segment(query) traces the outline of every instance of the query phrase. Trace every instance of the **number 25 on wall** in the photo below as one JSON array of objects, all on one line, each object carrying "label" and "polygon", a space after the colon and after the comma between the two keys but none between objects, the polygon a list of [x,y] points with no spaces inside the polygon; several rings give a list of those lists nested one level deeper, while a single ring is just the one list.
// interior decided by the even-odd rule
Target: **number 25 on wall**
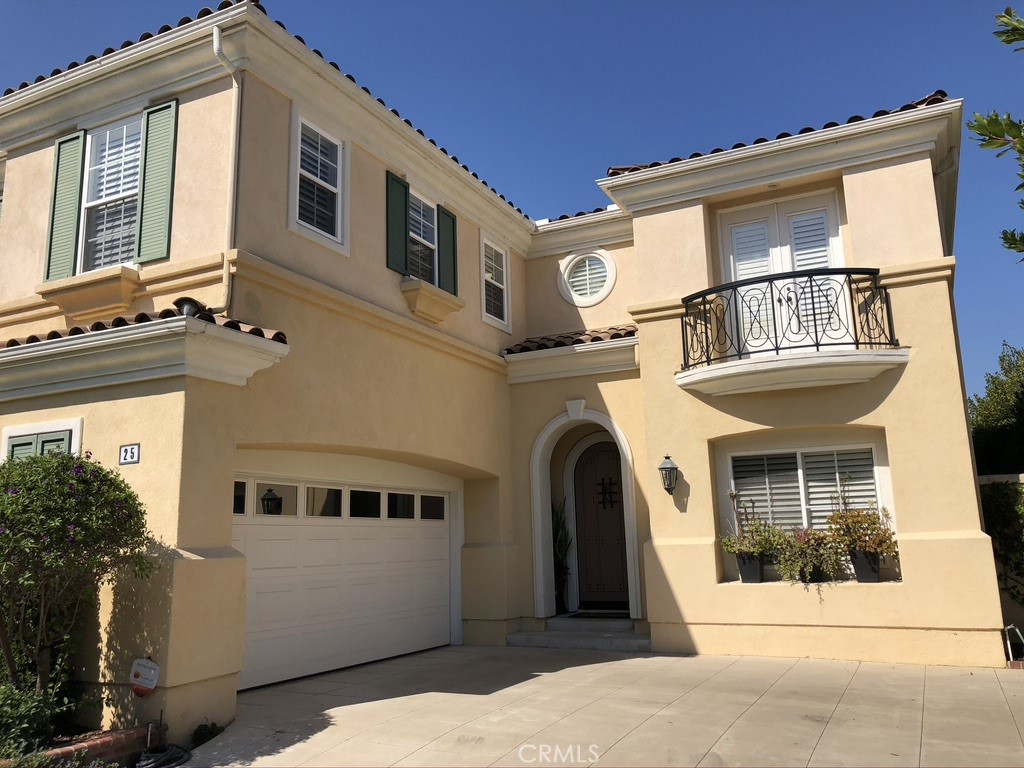
[{"label": "number 25 on wall", "polygon": [[119,459],[119,465],[138,464],[140,461],[140,444],[130,444],[120,446]]}]

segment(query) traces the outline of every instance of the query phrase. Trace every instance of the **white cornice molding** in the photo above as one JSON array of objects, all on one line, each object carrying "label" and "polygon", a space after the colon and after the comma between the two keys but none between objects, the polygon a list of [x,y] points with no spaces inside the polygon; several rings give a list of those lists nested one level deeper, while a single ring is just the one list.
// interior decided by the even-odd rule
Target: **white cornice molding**
[{"label": "white cornice molding", "polygon": [[962,102],[955,100],[786,138],[602,179],[596,182],[619,207],[632,213],[736,191],[918,153],[930,153],[935,165],[944,163],[950,150],[958,151]]},{"label": "white cornice molding", "polygon": [[0,402],[184,376],[199,378],[243,387],[252,375],[279,362],[291,351],[289,345],[215,325],[192,317],[175,317],[0,350]]},{"label": "white cornice molding", "polygon": [[634,337],[524,352],[507,355],[509,384],[515,384],[615,372],[639,370],[639,339]]},{"label": "white cornice molding", "polygon": [[624,211],[616,209],[561,220],[557,220],[537,225],[537,229],[525,259],[532,259],[564,254],[570,251],[614,245],[633,241],[632,215]]},{"label": "white cornice molding", "polygon": [[50,138],[59,131],[74,129],[84,117],[94,113],[98,106],[114,112],[120,106],[172,94],[228,75],[216,59],[212,50],[212,28],[219,25],[224,33],[226,46],[237,46],[246,20],[261,14],[246,4],[233,6],[110,54],[52,76],[0,99],[0,149],[7,150],[44,138]]}]

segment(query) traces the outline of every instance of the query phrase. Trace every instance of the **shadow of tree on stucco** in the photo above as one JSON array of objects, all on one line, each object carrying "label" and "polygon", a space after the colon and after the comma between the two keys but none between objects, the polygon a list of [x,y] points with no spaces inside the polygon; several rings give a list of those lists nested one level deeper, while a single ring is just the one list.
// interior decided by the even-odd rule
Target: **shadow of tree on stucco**
[{"label": "shadow of tree on stucco", "polygon": [[149,658],[164,668],[166,660],[166,644],[170,626],[173,570],[172,561],[181,556],[177,551],[157,541],[152,541],[146,554],[159,566],[149,579],[141,580],[128,575],[118,575],[102,587],[98,603],[82,624],[76,676],[88,694],[78,717],[82,723],[94,727],[122,728],[159,720],[164,698],[163,679],[159,679],[156,691],[147,698],[137,697],[132,691],[130,680],[131,666],[136,659]]}]

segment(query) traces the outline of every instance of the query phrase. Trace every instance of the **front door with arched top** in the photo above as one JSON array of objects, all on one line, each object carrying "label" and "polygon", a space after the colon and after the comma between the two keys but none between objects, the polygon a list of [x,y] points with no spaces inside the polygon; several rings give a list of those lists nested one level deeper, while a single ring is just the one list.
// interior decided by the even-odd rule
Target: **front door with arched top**
[{"label": "front door with arched top", "polygon": [[587,448],[578,459],[574,473],[574,486],[579,598],[580,609],[604,609],[608,610],[629,609],[629,600],[625,533],[619,451],[613,442],[601,442]]}]

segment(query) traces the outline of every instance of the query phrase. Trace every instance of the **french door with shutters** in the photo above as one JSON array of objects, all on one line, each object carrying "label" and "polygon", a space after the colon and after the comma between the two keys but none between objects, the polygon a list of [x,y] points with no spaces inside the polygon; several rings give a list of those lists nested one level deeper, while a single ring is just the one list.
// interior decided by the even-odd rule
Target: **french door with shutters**
[{"label": "french door with shutters", "polygon": [[729,325],[730,355],[745,356],[761,352],[779,353],[794,350],[842,345],[853,341],[849,293],[845,275],[830,275],[826,270],[842,266],[837,207],[834,192],[734,210],[721,214],[721,229],[725,275],[743,284],[736,287],[727,319]]}]

